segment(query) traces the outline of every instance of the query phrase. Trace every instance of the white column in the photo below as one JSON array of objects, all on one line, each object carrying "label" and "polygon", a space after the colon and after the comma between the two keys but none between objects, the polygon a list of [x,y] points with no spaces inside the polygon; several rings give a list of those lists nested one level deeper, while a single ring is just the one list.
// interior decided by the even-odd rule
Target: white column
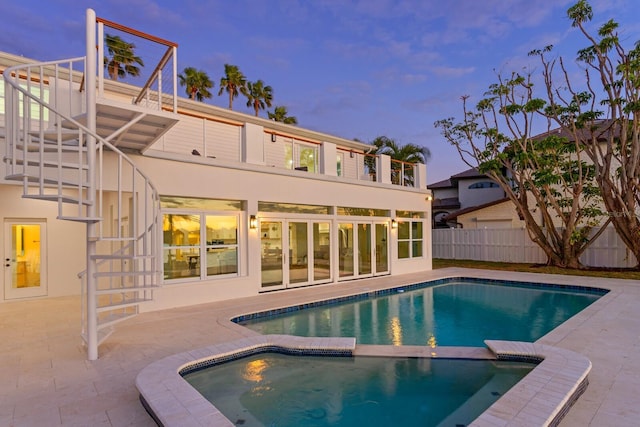
[{"label": "white column", "polygon": [[246,163],[263,165],[265,164],[264,153],[264,137],[265,139],[264,127],[250,123],[245,123],[242,129],[242,149],[243,156],[242,161]]},{"label": "white column", "polygon": [[337,152],[336,145],[332,143],[324,142],[320,145],[320,173],[324,175],[333,176],[337,176]]},{"label": "white column", "polygon": [[377,175],[377,181],[382,183],[391,184],[391,157],[383,154],[378,156]]},{"label": "white column", "polygon": [[[86,252],[87,316],[87,351],[89,360],[96,360],[98,356],[97,321],[96,292],[96,278],[94,277],[96,266],[93,256],[96,252],[96,243],[93,238],[96,234],[96,223],[88,220],[86,228],[87,248]],[[97,72],[96,43],[96,15],[92,9],[87,9],[86,16],[86,102],[87,127],[94,135],[96,130],[96,76]],[[96,139],[92,134],[88,134],[86,139],[88,176],[87,200],[90,202],[87,208],[86,215],[90,218],[96,218]]]}]

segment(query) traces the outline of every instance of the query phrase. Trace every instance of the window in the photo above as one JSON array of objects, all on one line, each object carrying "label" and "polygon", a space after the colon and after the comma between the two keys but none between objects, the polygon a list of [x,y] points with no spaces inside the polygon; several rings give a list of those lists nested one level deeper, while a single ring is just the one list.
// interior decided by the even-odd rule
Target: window
[{"label": "window", "polygon": [[294,140],[290,140],[285,143],[284,147],[285,167],[289,169],[293,169],[307,171],[315,173],[318,169],[318,147],[314,144],[305,144]]},{"label": "window", "polygon": [[[21,88],[28,90],[37,98],[41,98],[45,102],[49,103],[49,91],[48,82],[44,81],[42,87],[39,82],[33,82],[28,86],[26,81],[25,81],[20,83]],[[40,120],[40,113],[41,109],[39,104],[35,101],[27,97],[29,103],[31,120]],[[5,115],[5,85],[4,80],[0,75],[0,115]],[[24,96],[21,92],[19,95],[19,114],[22,118],[24,114]],[[43,121],[49,121],[49,111],[47,108],[43,108]]]},{"label": "window", "polygon": [[184,198],[168,196],[161,196],[161,206],[163,210],[163,254],[164,280],[172,280],[194,278],[204,279],[224,275],[238,275],[239,269],[238,232],[242,203],[238,201],[205,199]]},{"label": "window", "polygon": [[370,208],[346,207],[338,206],[336,210],[338,215],[343,216],[366,216],[389,217],[391,212],[388,210]]},{"label": "window", "polygon": [[203,279],[214,276],[238,273],[238,215],[190,214],[164,213],[163,218],[163,248],[164,276],[165,280],[189,278],[198,278]]},{"label": "window", "polygon": [[337,175],[338,177],[342,176],[342,166],[344,163],[344,153],[337,153],[337,159],[336,169]]},{"label": "window", "polygon": [[469,185],[468,189],[472,189],[491,188],[497,188],[500,186],[496,183],[491,181],[481,181],[483,182],[479,182]]},{"label": "window", "polygon": [[398,258],[402,259],[423,257],[423,220],[407,220],[398,220]]}]

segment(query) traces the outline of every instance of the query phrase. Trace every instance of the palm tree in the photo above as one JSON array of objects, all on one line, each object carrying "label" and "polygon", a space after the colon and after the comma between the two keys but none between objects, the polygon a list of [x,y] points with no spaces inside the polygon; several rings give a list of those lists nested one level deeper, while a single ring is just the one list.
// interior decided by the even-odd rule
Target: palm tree
[{"label": "palm tree", "polygon": [[392,163],[392,182],[400,185],[400,177],[403,176],[403,185],[408,186],[412,186],[414,181],[413,172],[413,168],[405,169],[405,163],[426,163],[429,159],[431,154],[428,148],[410,143],[403,145],[399,144],[394,140],[385,136],[379,136],[372,141],[372,145],[375,145],[375,154],[385,154],[390,156],[392,160],[396,160],[399,166]]},{"label": "palm tree", "polygon": [[271,106],[272,99],[273,95],[271,86],[265,86],[263,80],[258,80],[255,82],[247,82],[247,107],[253,107],[255,112],[255,116],[258,116],[260,109],[264,109]]},{"label": "palm tree", "polygon": [[105,42],[109,57],[104,57],[104,64],[107,70],[110,79],[115,80],[126,77],[128,75],[135,77],[139,76],[140,72],[140,67],[144,66],[143,60],[134,53],[136,46],[132,43],[124,41],[121,37],[105,34]]},{"label": "palm tree", "polygon": [[220,88],[218,93],[219,97],[225,90],[229,95],[229,109],[232,109],[233,99],[235,98],[241,93],[246,96],[247,94],[247,87],[246,89],[247,82],[244,75],[236,65],[225,64],[225,76],[220,79]]},{"label": "palm tree", "polygon": [[389,155],[392,159],[410,163],[426,163],[431,155],[429,149],[425,147],[410,143],[403,145],[398,144],[395,140],[384,136],[379,136],[372,141],[372,143],[376,148],[376,153]]},{"label": "palm tree", "polygon": [[180,86],[186,86],[186,92],[190,99],[194,99],[202,102],[205,98],[211,98],[212,94],[207,90],[213,87],[213,83],[210,79],[206,72],[197,69],[193,67],[186,67],[179,76]]},{"label": "palm tree", "polygon": [[288,116],[288,112],[286,106],[276,106],[273,112],[268,112],[268,118],[275,121],[284,123],[289,124],[297,125],[298,122],[296,116]]}]

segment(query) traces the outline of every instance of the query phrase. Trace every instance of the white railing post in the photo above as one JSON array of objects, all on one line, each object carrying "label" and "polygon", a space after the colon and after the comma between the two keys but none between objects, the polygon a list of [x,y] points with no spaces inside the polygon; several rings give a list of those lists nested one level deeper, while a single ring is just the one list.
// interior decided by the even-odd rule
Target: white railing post
[{"label": "white railing post", "polygon": [[[104,97],[104,69],[103,58],[105,57],[104,50],[104,25],[101,21],[97,26],[98,33],[97,58],[100,58],[100,62],[101,66],[97,68],[98,78],[98,94],[100,97]],[[94,21],[92,22],[91,31],[95,31],[95,27],[96,23],[95,18],[95,12],[92,11],[94,16]],[[87,49],[88,50],[91,48],[88,44]],[[87,51],[87,59],[89,59],[89,55]],[[86,80],[87,85],[88,87],[88,80]],[[87,27],[87,31],[89,31],[89,27]],[[93,46],[95,46],[96,39]],[[87,21],[87,25],[89,24]],[[88,72],[84,71],[88,74]]]},{"label": "white railing post", "polygon": [[[92,9],[87,9],[86,16],[86,54],[87,58],[85,74],[86,88],[86,112],[88,133],[86,138],[87,158],[87,179],[88,183],[87,196],[89,203],[87,210],[87,217],[96,218],[95,206],[96,192],[96,140],[95,136],[96,128],[96,69],[97,65],[96,50],[96,15]],[[98,356],[98,340],[96,294],[96,262],[94,257],[97,243],[94,238],[97,224],[88,220],[86,228],[87,232],[86,275],[87,293],[86,291],[87,305],[87,351],[89,360],[96,360]]]},{"label": "white railing post", "polygon": [[177,102],[178,98],[177,85],[177,77],[178,73],[177,62],[177,47],[173,46],[173,52],[172,56],[173,60],[173,112],[177,114]]}]

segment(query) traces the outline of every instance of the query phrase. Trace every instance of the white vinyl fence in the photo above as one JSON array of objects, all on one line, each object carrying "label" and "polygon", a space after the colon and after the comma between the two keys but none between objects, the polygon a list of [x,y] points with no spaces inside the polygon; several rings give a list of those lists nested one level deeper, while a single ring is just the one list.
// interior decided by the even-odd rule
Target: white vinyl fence
[{"label": "white vinyl fence", "polygon": [[[453,228],[449,229],[432,229],[433,253],[433,258],[450,259],[464,259],[488,261],[520,263],[546,263],[547,259],[543,251],[529,237],[526,229],[470,229]],[[581,258],[581,262],[586,266],[617,268],[627,268],[634,267],[637,263],[633,254],[629,252],[624,244],[618,236],[613,227],[608,227],[600,237],[590,245]]]}]

